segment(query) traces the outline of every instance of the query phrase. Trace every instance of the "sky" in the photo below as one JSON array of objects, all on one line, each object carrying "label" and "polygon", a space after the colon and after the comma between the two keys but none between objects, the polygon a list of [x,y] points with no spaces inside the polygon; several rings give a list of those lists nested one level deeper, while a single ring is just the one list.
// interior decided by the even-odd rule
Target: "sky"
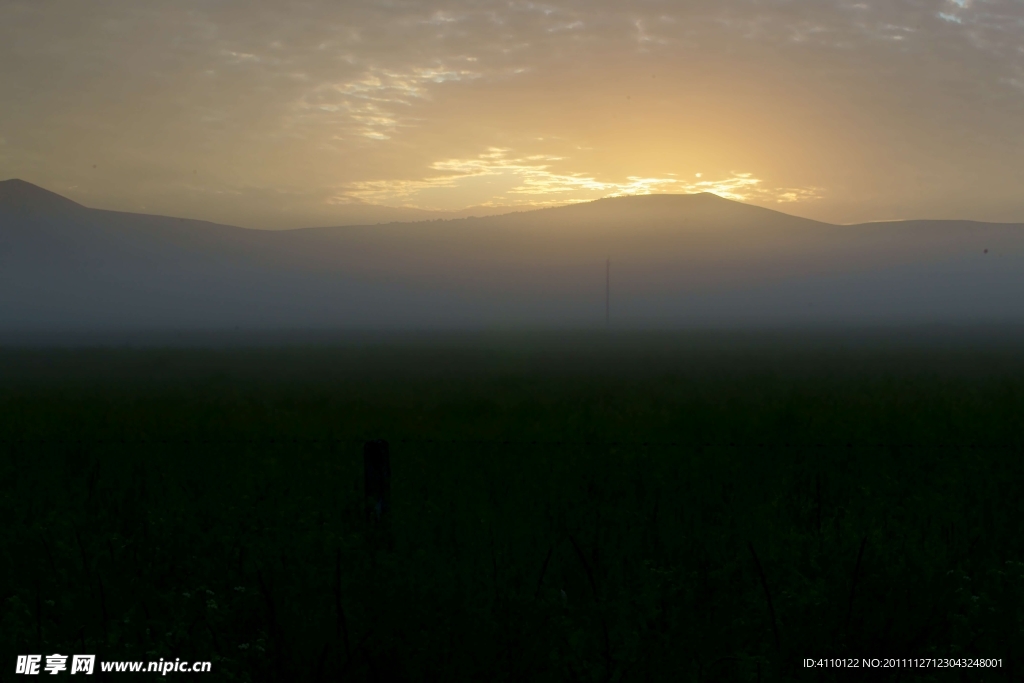
[{"label": "sky", "polygon": [[172,215],[266,229],[342,224],[374,205],[447,211],[539,208],[626,194],[711,192],[820,221],[843,223],[911,218],[958,218],[1024,223],[1024,0],[571,0],[559,1],[247,0],[0,0],[0,179],[20,177],[94,208]]}]

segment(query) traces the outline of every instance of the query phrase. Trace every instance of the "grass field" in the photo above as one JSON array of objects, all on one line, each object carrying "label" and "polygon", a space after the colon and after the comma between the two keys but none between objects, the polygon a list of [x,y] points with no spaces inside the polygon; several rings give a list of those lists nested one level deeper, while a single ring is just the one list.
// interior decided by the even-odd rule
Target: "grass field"
[{"label": "grass field", "polygon": [[[96,654],[100,660],[210,660],[213,674],[168,673],[184,680],[265,681],[700,681],[847,680],[1020,681],[1024,673],[1024,361],[1023,338],[887,334],[870,337],[682,333],[608,336],[493,335],[476,337],[376,338],[303,347],[0,349],[0,680],[13,680],[16,654]],[[390,441],[393,511],[385,523],[369,524],[364,513],[362,443],[379,437]],[[995,658],[998,668],[806,669],[804,658]]]}]

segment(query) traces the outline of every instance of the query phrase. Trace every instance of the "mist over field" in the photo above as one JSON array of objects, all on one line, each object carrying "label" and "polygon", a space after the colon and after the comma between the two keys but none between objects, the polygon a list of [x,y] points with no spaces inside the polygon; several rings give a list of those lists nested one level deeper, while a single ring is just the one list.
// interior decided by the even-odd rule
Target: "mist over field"
[{"label": "mist over field", "polygon": [[0,182],[0,333],[184,330],[383,330],[564,329],[605,327],[606,259],[610,259],[610,328],[625,329],[826,325],[1014,324],[1024,318],[1024,224],[924,220],[838,225],[804,219],[705,193],[608,198],[587,203],[494,216],[437,221],[263,231],[175,218],[90,209],[21,180]]}]

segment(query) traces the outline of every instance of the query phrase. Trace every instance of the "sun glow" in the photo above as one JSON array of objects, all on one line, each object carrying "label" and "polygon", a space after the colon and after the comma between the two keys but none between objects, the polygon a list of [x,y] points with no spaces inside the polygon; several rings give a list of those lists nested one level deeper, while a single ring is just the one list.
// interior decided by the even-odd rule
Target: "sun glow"
[{"label": "sun glow", "polygon": [[670,173],[660,176],[628,176],[621,181],[603,180],[585,172],[557,171],[552,168],[556,163],[572,161],[562,156],[537,154],[522,156],[513,155],[509,148],[491,147],[474,157],[444,159],[429,165],[434,174],[424,179],[360,181],[344,186],[329,202],[339,204],[357,201],[386,205],[436,209],[460,209],[475,205],[490,206],[539,207],[594,200],[599,198],[660,193],[691,193],[710,192],[729,199],[786,202],[813,200],[823,195],[821,188],[770,188],[750,172],[737,172],[715,179],[702,179],[703,173],[695,173],[697,181],[687,182]]}]

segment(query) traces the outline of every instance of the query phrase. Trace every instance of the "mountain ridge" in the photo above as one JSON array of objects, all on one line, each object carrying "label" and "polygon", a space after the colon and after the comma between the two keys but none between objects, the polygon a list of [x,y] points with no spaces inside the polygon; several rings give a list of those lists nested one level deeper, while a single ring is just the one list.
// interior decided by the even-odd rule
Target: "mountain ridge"
[{"label": "mountain ridge", "polygon": [[0,180],[0,210],[18,210],[24,212],[42,213],[66,210],[106,211],[144,216],[159,216],[172,219],[200,221],[217,225],[228,225],[245,229],[265,231],[282,232],[300,229],[326,227],[340,227],[352,225],[376,225],[389,223],[426,222],[437,220],[455,220],[468,217],[480,217],[515,212],[515,207],[495,207],[479,206],[453,211],[447,211],[367,204],[355,204],[355,215],[370,213],[377,215],[364,222],[351,218],[341,223],[276,229],[270,228],[256,228],[206,219],[195,219],[159,214],[140,213],[136,211],[122,211],[89,207],[69,199],[57,193],[18,178]]},{"label": "mountain ridge", "polygon": [[[637,208],[682,208],[685,201],[688,209],[713,208],[753,212],[766,212],[792,219],[811,221],[778,211],[721,197],[709,192],[696,193],[665,193],[608,197],[554,207],[534,207],[510,208],[508,212],[486,215],[454,215],[476,210],[472,207],[456,212],[444,212],[450,215],[414,220],[396,220],[371,223],[353,223],[264,231],[269,232],[288,232],[387,225],[481,220],[546,213],[552,216],[560,216],[595,212],[614,211],[618,213],[633,211]],[[61,210],[101,211],[142,217],[147,216],[251,230],[258,229],[200,219],[93,208],[85,206],[54,192],[20,179],[0,180],[0,210],[13,209],[25,212],[50,212]],[[812,221],[824,225],[833,225],[819,221]]]},{"label": "mountain ridge", "polygon": [[20,179],[15,178],[0,182],[0,209],[28,212],[48,212],[65,210],[83,210],[88,208],[59,194]]},{"label": "mountain ridge", "polygon": [[474,210],[490,210],[494,207],[470,207],[459,211],[441,212],[429,210],[417,210],[441,216],[411,220],[393,220],[364,223],[348,223],[273,230],[246,227],[218,221],[88,207],[52,191],[18,178],[0,181],[0,210],[17,211],[23,213],[50,213],[73,210],[102,212],[129,216],[158,218],[259,232],[284,233],[331,230],[343,228],[441,223],[520,217],[528,214],[558,216],[581,214],[584,218],[588,212],[602,213],[606,210],[618,213],[627,212],[619,218],[630,218],[629,212],[639,208],[647,210],[658,208],[686,208],[692,210],[730,210],[763,219],[770,216],[777,220],[793,220],[830,227],[869,227],[920,224],[929,224],[1024,225],[1024,223],[983,221],[967,219],[921,219],[915,218],[839,224],[800,217],[777,210],[723,197],[711,192],[687,193],[661,193],[607,197],[585,202],[576,202],[554,207],[496,207],[509,208],[507,212],[482,215],[463,215]]},{"label": "mountain ridge", "polygon": [[1024,299],[1006,295],[1024,289],[1024,225],[958,221],[904,221],[846,226],[823,223],[705,193],[628,196],[486,217],[280,230],[262,230],[196,220],[88,208],[22,181],[4,181],[0,202],[0,330],[51,328],[199,328],[250,327],[444,328],[488,325],[603,326],[607,259],[611,259],[612,321],[623,327],[808,322],[1024,322]]}]

